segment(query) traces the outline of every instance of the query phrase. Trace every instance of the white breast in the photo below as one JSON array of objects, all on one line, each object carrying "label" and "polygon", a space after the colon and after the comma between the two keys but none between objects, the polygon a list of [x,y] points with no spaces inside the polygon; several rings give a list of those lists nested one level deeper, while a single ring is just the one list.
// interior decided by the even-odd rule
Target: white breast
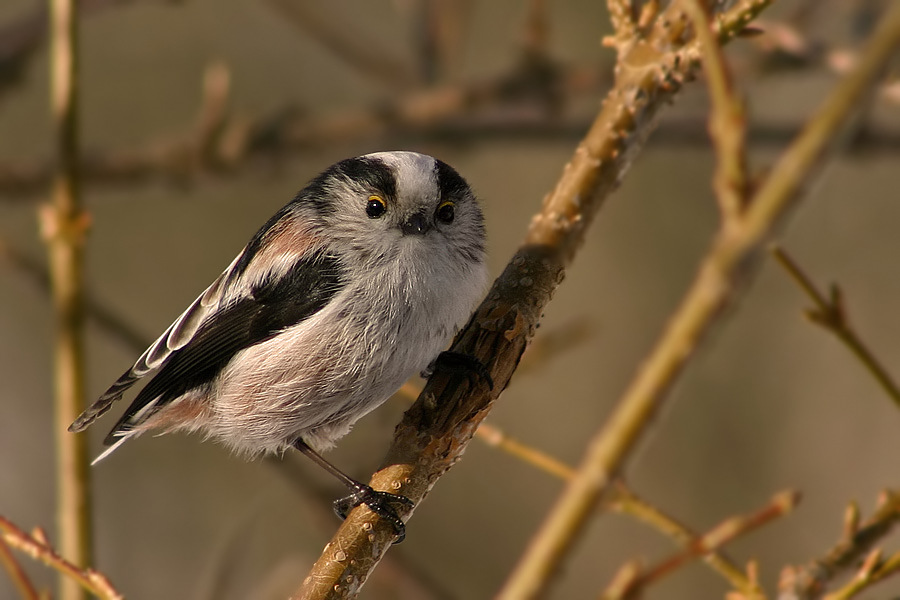
[{"label": "white breast", "polygon": [[242,454],[281,451],[299,437],[315,448],[326,449],[347,432],[355,421],[388,399],[407,379],[425,369],[448,344],[459,327],[468,319],[486,284],[486,270],[482,263],[462,269],[448,265],[443,278],[416,268],[404,270],[398,267],[400,263],[416,265],[409,261],[393,261],[379,272],[353,279],[326,307],[308,319],[266,341],[238,353],[215,382],[210,393],[214,414],[207,432]]}]

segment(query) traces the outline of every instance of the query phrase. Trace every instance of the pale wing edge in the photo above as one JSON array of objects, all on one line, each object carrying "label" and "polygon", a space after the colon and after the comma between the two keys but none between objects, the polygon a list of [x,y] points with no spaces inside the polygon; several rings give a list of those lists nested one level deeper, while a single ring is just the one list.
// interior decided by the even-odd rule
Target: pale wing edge
[{"label": "pale wing edge", "polygon": [[125,392],[140,379],[159,368],[172,353],[187,344],[210,313],[217,309],[232,272],[246,250],[239,254],[219,277],[215,280],[137,360],[133,366],[121,376],[89,407],[69,426],[68,431],[79,432],[84,430],[111,408],[113,404],[121,398]]}]

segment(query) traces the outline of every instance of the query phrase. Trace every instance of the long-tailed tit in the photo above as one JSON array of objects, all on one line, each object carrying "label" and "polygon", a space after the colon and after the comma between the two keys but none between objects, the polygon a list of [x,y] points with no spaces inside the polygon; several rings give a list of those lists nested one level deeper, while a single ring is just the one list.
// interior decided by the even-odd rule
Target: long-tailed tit
[{"label": "long-tailed tit", "polygon": [[373,490],[341,473],[318,454],[348,432],[355,421],[384,402],[412,375],[427,370],[465,322],[487,286],[483,214],[467,183],[453,168],[435,158],[411,152],[384,152],[344,160],[326,169],[284,206],[253,237],[231,264],[95,403],[68,428],[73,432],[83,431],[140,379],[152,375],[104,441],[109,447],[95,463],[129,439],[147,431],[198,431],[249,457],[297,447],[339,478],[352,489],[349,500],[339,501],[343,515],[349,506],[364,503],[393,522],[402,540],[404,525],[388,502],[407,499]]}]

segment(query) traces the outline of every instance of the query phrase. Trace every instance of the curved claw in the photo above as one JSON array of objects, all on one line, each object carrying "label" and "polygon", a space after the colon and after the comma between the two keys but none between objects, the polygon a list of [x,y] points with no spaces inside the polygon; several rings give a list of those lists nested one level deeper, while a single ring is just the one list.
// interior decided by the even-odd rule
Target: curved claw
[{"label": "curved claw", "polygon": [[363,503],[373,512],[391,523],[394,528],[397,538],[393,543],[401,543],[406,537],[406,524],[402,521],[392,503],[402,504],[409,508],[413,508],[414,504],[409,498],[404,496],[376,490],[367,485],[359,484],[349,496],[334,501],[333,508],[338,517],[344,520],[352,509]]}]

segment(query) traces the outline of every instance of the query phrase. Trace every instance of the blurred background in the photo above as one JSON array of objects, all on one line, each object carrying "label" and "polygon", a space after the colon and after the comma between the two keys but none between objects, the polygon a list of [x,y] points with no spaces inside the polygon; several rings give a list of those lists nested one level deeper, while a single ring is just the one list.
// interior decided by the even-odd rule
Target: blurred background
[{"label": "blurred background", "polygon": [[[219,274],[257,228],[313,176],[340,158],[379,150],[410,149],[434,155],[457,167],[484,202],[492,273],[499,275],[593,116],[612,77],[614,52],[600,44],[610,30],[604,2],[571,0],[544,3],[507,0],[325,2],[221,0],[161,1],[84,0],[80,47],[82,144],[90,165],[83,196],[93,222],[86,248],[88,293],[145,341],[151,341]],[[853,499],[869,514],[881,489],[899,485],[900,414],[871,377],[832,336],[802,318],[809,301],[775,262],[767,259],[748,292],[695,357],[625,475],[633,490],[698,531],[757,508],[782,489],[800,489],[804,501],[794,513],[726,547],[737,564],[759,559],[763,583],[772,591],[781,567],[821,556],[840,537],[843,509]],[[688,285],[718,223],[710,182],[713,159],[705,134],[706,88],[698,82],[688,85],[593,226],[586,244],[548,308],[536,342],[549,351],[518,372],[487,420],[498,428],[574,466],[651,346]],[[198,437],[176,435],[134,440],[94,470],[96,564],[129,598],[278,599],[294,590],[338,525],[327,504],[344,490],[302,459],[288,470],[263,461],[246,463]],[[43,14],[35,0],[2,0],[0,18],[0,513],[25,529],[40,525],[55,539],[51,395],[52,308],[29,263],[45,264],[35,211],[46,198],[46,167],[52,151]],[[780,240],[821,287],[835,281],[844,289],[851,321],[890,373],[900,374],[900,100],[888,86],[873,97],[846,148],[813,186]],[[560,481],[477,441],[416,511],[406,542],[393,548],[362,594],[368,598],[488,598],[496,592],[563,486]],[[749,109],[752,166],[765,170],[819,103],[870,31],[885,1],[781,0],[765,14],[764,37],[732,43],[726,51]],[[636,557],[650,564],[673,552],[671,540],[626,517],[604,513],[592,523],[553,589],[552,598],[596,598],[623,561]],[[407,401],[395,398],[362,421],[328,458],[365,481],[381,459]],[[125,335],[90,320],[88,328],[88,396],[98,396],[142,351]],[[727,585],[702,563],[693,563],[649,589],[649,598],[721,598]],[[52,587],[55,575],[23,558],[35,581]],[[900,580],[877,586],[867,599],[900,595]],[[94,454],[114,418],[88,431]],[[0,598],[16,597],[6,574],[0,576]]]}]

